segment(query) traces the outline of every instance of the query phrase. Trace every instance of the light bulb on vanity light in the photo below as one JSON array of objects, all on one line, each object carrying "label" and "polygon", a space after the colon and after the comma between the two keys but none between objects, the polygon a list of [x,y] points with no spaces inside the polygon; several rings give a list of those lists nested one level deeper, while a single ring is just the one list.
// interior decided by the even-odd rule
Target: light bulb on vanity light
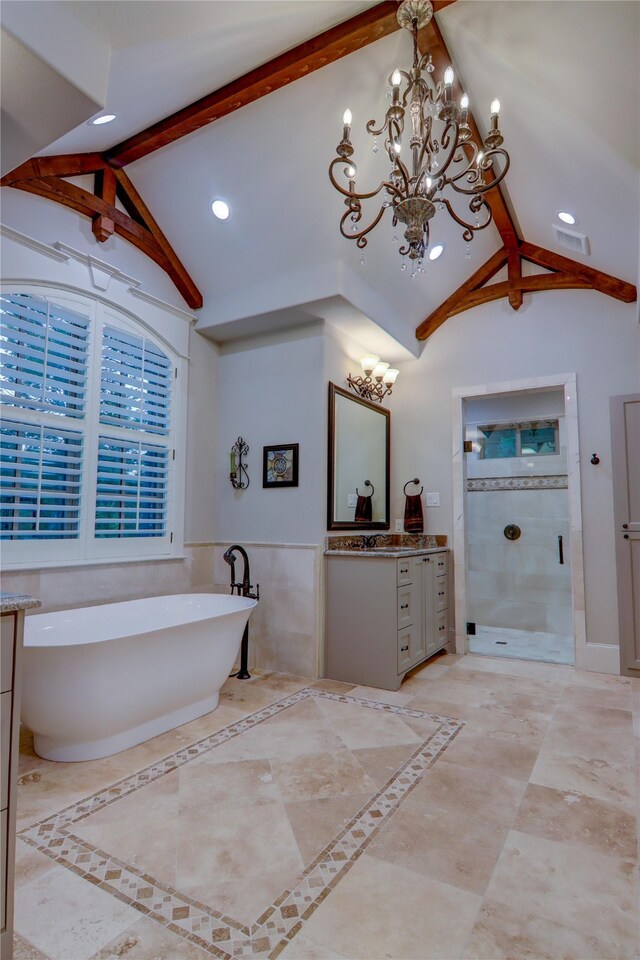
[{"label": "light bulb on vanity light", "polygon": [[383,381],[387,386],[391,386],[395,383],[397,378],[399,374],[399,370],[395,368],[388,368],[384,374]]},{"label": "light bulb on vanity light", "polygon": [[370,376],[376,366],[380,362],[380,357],[376,355],[370,355],[363,357],[360,361],[362,369],[366,376]]},{"label": "light bulb on vanity light", "polygon": [[371,376],[379,382],[381,382],[383,378],[385,373],[388,369],[390,365],[389,363],[380,360],[374,369]]}]

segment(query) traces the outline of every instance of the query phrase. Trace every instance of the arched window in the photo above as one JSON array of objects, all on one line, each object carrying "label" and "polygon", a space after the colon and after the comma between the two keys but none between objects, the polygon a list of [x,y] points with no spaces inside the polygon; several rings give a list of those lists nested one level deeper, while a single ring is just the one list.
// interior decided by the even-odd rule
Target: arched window
[{"label": "arched window", "polygon": [[97,301],[60,291],[45,293],[5,292],[0,296],[0,533],[4,563],[25,564],[168,555],[172,539],[175,400],[177,356],[138,322]]}]

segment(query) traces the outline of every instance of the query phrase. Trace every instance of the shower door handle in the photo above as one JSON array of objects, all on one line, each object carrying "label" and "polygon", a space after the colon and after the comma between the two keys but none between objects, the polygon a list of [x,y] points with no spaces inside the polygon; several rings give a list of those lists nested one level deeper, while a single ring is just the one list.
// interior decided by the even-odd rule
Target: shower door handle
[{"label": "shower door handle", "polygon": [[563,545],[563,536],[558,534],[558,544],[559,558],[558,562],[562,565],[564,564]]}]

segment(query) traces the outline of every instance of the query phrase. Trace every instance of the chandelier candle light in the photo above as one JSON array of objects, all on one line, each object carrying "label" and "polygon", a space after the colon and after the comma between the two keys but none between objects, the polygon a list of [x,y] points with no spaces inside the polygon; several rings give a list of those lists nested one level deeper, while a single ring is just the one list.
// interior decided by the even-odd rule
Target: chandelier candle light
[{"label": "chandelier candle light", "polygon": [[390,367],[389,363],[382,361],[375,355],[369,355],[360,359],[364,376],[353,377],[350,373],[347,377],[347,384],[364,399],[382,402],[383,398],[392,393],[392,388],[397,378],[399,371]]},{"label": "chandelier candle light", "polygon": [[[342,139],[328,171],[332,184],[345,198],[346,211],[340,220],[340,232],[348,239],[354,239],[361,250],[368,244],[367,236],[379,222],[388,206],[392,208],[394,228],[399,221],[406,225],[404,236],[406,243],[399,246],[399,253],[414,262],[414,273],[423,271],[422,262],[429,243],[429,224],[437,209],[446,208],[451,216],[463,229],[462,238],[468,243],[477,231],[486,228],[492,220],[492,210],[483,195],[502,181],[509,167],[509,156],[501,146],[503,138],[498,125],[500,105],[496,98],[491,105],[490,129],[481,150],[473,140],[468,121],[469,98],[463,94],[459,106],[453,99],[454,72],[450,66],[445,71],[443,81],[434,82],[431,53],[419,57],[417,31],[431,20],[434,11],[429,0],[405,0],[398,8],[397,18],[401,26],[411,31],[413,38],[413,65],[410,71],[394,70],[389,79],[391,103],[387,110],[384,123],[377,129],[375,119],[366,124],[366,131],[374,137],[374,152],[378,152],[377,137],[384,135],[384,149],[391,163],[391,173],[373,191],[361,192],[356,189],[357,166],[353,158],[354,148],[350,140],[352,115],[348,108],[344,113]],[[383,198],[380,208],[369,225],[360,225],[363,217],[362,202],[380,194]],[[469,221],[455,210],[445,190],[453,197],[457,193],[468,199]],[[408,148],[402,144],[407,109],[411,126]],[[484,181],[486,171],[492,171],[489,182]],[[346,188],[335,176],[347,179]]]}]

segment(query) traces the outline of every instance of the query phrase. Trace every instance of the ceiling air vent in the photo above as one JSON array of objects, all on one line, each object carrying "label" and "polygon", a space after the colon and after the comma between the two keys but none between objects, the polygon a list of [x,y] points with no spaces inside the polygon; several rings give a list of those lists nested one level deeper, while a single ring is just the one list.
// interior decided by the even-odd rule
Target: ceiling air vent
[{"label": "ceiling air vent", "polygon": [[553,229],[555,233],[558,244],[568,249],[574,253],[590,254],[590,249],[589,238],[585,235],[569,230],[565,227],[554,224]]}]

